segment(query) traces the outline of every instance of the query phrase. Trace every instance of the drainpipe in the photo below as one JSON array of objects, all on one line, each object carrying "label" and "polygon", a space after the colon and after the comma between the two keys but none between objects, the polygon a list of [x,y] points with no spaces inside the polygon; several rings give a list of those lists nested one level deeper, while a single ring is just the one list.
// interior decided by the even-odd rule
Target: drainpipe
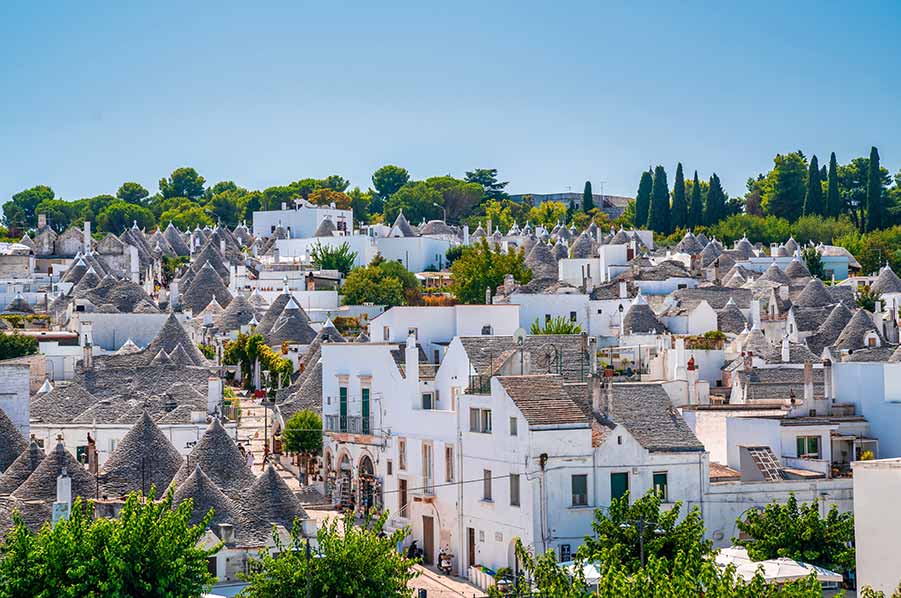
[{"label": "drainpipe", "polygon": [[547,552],[547,520],[546,497],[546,480],[545,476],[546,472],[545,468],[548,458],[547,453],[542,453],[539,457],[540,474],[539,483],[539,496],[540,518],[542,541],[542,553]]},{"label": "drainpipe", "polygon": [[[457,473],[457,497],[458,531],[457,551],[458,557],[457,562],[460,566],[459,575],[462,577],[469,577],[464,572],[464,553],[468,555],[468,546],[466,546],[467,539],[465,535],[465,527],[463,513],[463,443],[463,439],[461,423],[460,419],[462,410],[461,401],[462,394],[456,398],[455,406],[457,411],[456,417],[457,423],[457,461],[456,465]],[[465,567],[472,566],[473,563],[466,562]]]}]

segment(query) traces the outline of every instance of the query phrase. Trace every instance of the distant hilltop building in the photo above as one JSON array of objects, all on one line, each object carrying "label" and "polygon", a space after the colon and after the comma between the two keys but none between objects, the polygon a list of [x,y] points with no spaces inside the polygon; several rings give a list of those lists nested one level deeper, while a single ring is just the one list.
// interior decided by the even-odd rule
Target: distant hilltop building
[{"label": "distant hilltop building", "polygon": [[[517,202],[521,202],[527,196],[531,197],[535,205],[549,201],[563,202],[569,204],[574,204],[574,207],[580,207],[583,199],[583,194],[579,192],[565,192],[563,193],[537,194],[519,194],[511,195],[510,199]],[[592,194],[594,205],[609,215],[611,219],[615,219],[621,215],[625,209],[628,203],[634,199],[629,197],[601,194]]]}]

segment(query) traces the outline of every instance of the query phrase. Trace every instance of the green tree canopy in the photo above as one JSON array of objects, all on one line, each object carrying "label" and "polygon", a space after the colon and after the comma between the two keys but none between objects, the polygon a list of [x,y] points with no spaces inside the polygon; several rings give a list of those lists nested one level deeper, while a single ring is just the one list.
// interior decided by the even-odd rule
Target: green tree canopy
[{"label": "green tree canopy", "polygon": [[416,576],[413,561],[397,550],[397,546],[409,532],[405,528],[388,533],[385,527],[388,515],[387,511],[377,518],[368,517],[359,525],[355,524],[352,513],[348,512],[341,518],[334,518],[322,524],[317,533],[318,548],[314,558],[309,558],[300,533],[301,526],[297,524],[293,527],[290,546],[277,545],[277,554],[266,552],[245,578],[249,585],[240,595],[246,598],[294,598],[300,596],[378,598],[409,595],[410,591],[406,584]]},{"label": "green tree canopy", "polygon": [[582,207],[582,212],[588,212],[595,208],[594,204],[592,186],[590,181],[586,181],[583,192]]},{"label": "green tree canopy", "polygon": [[36,354],[38,351],[38,341],[34,337],[17,334],[11,334],[0,332],[0,360],[10,359],[28,355]]},{"label": "green tree canopy", "polygon": [[842,211],[842,203],[839,186],[837,160],[834,152],[832,152],[830,157],[827,184],[826,207],[826,216],[833,218],[838,218]]},{"label": "green tree canopy", "polygon": [[866,204],[867,208],[866,221],[866,230],[871,231],[881,229],[884,223],[883,190],[883,178],[880,167],[880,160],[877,148],[872,146],[870,153],[867,174],[867,187]]},{"label": "green tree canopy", "polygon": [[108,204],[98,215],[97,220],[98,230],[119,235],[125,228],[129,228],[136,222],[139,228],[149,229],[156,223],[152,212],[148,208],[120,200]]},{"label": "green tree canopy", "polygon": [[357,257],[357,253],[352,251],[348,243],[343,243],[339,246],[323,245],[318,242],[312,248],[310,254],[313,264],[316,268],[328,270],[337,270],[346,276],[352,269]]},{"label": "green tree canopy", "polygon": [[567,205],[561,202],[555,201],[545,201],[530,209],[528,216],[529,221],[539,224],[545,228],[550,229],[557,224],[565,221],[567,210]]},{"label": "green tree canopy", "polygon": [[807,169],[808,165],[806,157],[799,151],[786,154],[777,154],[774,160],[774,168],[766,177],[763,188],[763,206],[766,213],[793,221],[802,215],[804,198],[806,191]]},{"label": "green tree canopy", "polygon": [[408,171],[401,167],[394,165],[386,165],[375,171],[372,176],[372,180],[373,186],[376,192],[375,199],[371,207],[371,211],[376,212],[380,212],[383,210],[384,202],[410,181],[410,176]]},{"label": "green tree canopy", "polygon": [[711,177],[708,184],[708,190],[705,208],[705,221],[708,226],[714,225],[722,219],[727,217],[726,200],[727,199],[718,176],[715,172]]},{"label": "green tree canopy", "polygon": [[691,184],[689,204],[687,214],[687,226],[692,229],[704,224],[704,203],[702,198],[702,194],[701,184],[699,180],[697,170],[695,170],[693,179]]},{"label": "green tree canopy", "polygon": [[537,317],[530,326],[530,335],[549,335],[572,334],[578,334],[582,332],[582,327],[576,322],[562,316],[558,316],[542,323]]},{"label": "green tree canopy", "polygon": [[816,155],[812,155],[809,167],[807,181],[807,189],[804,201],[803,210],[803,215],[824,215],[825,209],[822,185],[818,160]]},{"label": "green tree canopy", "polygon": [[643,228],[648,226],[648,216],[650,208],[653,183],[652,171],[650,170],[642,173],[635,201],[635,212],[634,225],[638,228]]},{"label": "green tree canopy", "polygon": [[379,265],[370,265],[354,269],[348,275],[340,290],[346,305],[358,305],[366,303],[372,303],[378,305],[393,306],[402,305],[405,299],[404,286],[400,279],[394,276],[388,276]]},{"label": "green tree canopy", "polygon": [[175,226],[181,230],[189,230],[199,227],[211,226],[215,224],[214,220],[209,214],[207,209],[189,200],[185,200],[176,206],[165,211],[160,216],[159,223],[162,228],[167,227],[170,222]]},{"label": "green tree canopy", "polygon": [[505,275],[511,274],[517,282],[524,284],[531,280],[531,271],[525,266],[524,257],[521,251],[506,253],[492,248],[483,237],[481,242],[464,249],[462,255],[452,263],[451,270],[453,277],[453,284],[451,289],[461,303],[472,304],[481,304],[485,302],[485,289],[490,289],[492,296],[497,287],[502,284]]},{"label": "green tree canopy", "polygon": [[498,173],[497,169],[490,169],[479,168],[465,172],[465,181],[478,184],[483,188],[483,195],[484,199],[502,200],[510,197],[504,190],[508,182],[498,180]]},{"label": "green tree canopy", "polygon": [[679,228],[686,228],[688,225],[688,206],[686,198],[686,190],[682,165],[680,161],[677,166],[672,197],[670,231]]},{"label": "green tree canopy", "polygon": [[168,178],[161,179],[159,183],[160,194],[165,198],[180,197],[184,197],[192,199],[198,199],[204,195],[204,189],[205,179],[196,172],[195,168],[185,167],[174,170]]},{"label": "green tree canopy", "polygon": [[315,411],[303,410],[294,414],[285,424],[285,428],[283,432],[283,438],[286,450],[293,453],[304,453],[310,455],[319,453],[322,448],[322,419]]},{"label": "green tree canopy", "polygon": [[447,176],[426,178],[425,183],[431,186],[441,195],[442,199],[439,204],[445,208],[447,215],[447,222],[452,223],[458,223],[464,216],[468,215],[479,202],[482,195],[482,188],[477,184]]},{"label": "green tree canopy", "polygon": [[651,194],[651,200],[648,218],[648,228],[658,233],[664,234],[668,234],[670,225],[670,214],[669,193],[666,173],[664,168],[658,165],[654,170],[654,176]]},{"label": "green tree canopy", "polygon": [[4,218],[8,227],[17,229],[28,228],[37,227],[36,208],[43,200],[51,200],[55,198],[54,192],[49,186],[39,185],[14,194],[11,199],[3,205]]},{"label": "green tree canopy", "polygon": [[193,504],[190,499],[174,507],[171,488],[162,501],[145,500],[136,494],[130,494],[116,519],[92,518],[93,507],[79,498],[75,499],[70,517],[51,526],[48,522],[36,533],[30,532],[18,515],[14,515],[14,527],[8,532],[0,552],[0,598],[27,596],[43,597],[124,596],[198,596],[216,580],[208,571],[207,559],[219,550],[219,545],[208,550],[197,547],[213,514],[211,510],[198,525],[190,525]]},{"label": "green tree canopy", "polygon": [[818,500],[808,503],[799,503],[792,493],[785,504],[771,503],[762,510],[750,510],[743,520],[739,519],[737,523],[739,531],[745,536],[732,539],[735,543],[746,548],[750,557],[755,560],[762,560],[785,557],[820,566],[838,572],[852,570],[855,565],[855,550],[850,544],[854,539],[854,519],[852,513],[839,513],[835,505],[821,518]]},{"label": "green tree canopy", "polygon": [[441,194],[436,188],[424,181],[416,181],[405,184],[387,199],[384,204],[384,214],[385,222],[390,225],[396,218],[398,214],[402,211],[409,222],[417,224],[423,219],[428,220],[441,217],[442,212],[439,206],[443,205],[443,198]]},{"label": "green tree canopy", "polygon": [[117,198],[128,203],[141,204],[149,195],[148,190],[138,183],[134,182],[124,182],[119,188],[116,193]]}]

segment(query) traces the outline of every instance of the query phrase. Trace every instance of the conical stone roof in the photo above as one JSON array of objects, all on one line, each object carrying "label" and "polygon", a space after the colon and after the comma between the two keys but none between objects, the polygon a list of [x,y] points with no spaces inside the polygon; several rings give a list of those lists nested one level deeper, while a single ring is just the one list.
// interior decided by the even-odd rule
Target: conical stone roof
[{"label": "conical stone roof", "polygon": [[271,346],[277,346],[285,342],[300,344],[309,344],[316,338],[316,333],[309,324],[309,319],[292,297],[287,304],[267,335],[267,343]]},{"label": "conical stone roof", "polygon": [[525,260],[525,265],[532,271],[533,279],[558,279],[558,270],[557,261],[548,246],[544,243],[536,243],[528,255]]},{"label": "conical stone roof", "polygon": [[162,328],[155,339],[148,346],[144,352],[148,355],[148,359],[152,359],[157,356],[161,350],[167,355],[173,351],[179,345],[183,346],[195,365],[206,365],[207,361],[190,339],[187,333],[177,319],[174,314],[170,314]]},{"label": "conical stone roof", "polygon": [[748,322],[746,318],[734,301],[730,298],[725,307],[717,313],[717,329],[726,333],[739,334],[748,326]]},{"label": "conical stone roof", "polygon": [[35,471],[44,458],[45,454],[34,439],[29,444],[5,470],[0,477],[0,495],[11,494]]},{"label": "conical stone roof", "polygon": [[773,261],[760,278],[761,280],[765,280],[783,285],[791,285],[791,280]]},{"label": "conical stone roof", "polygon": [[257,527],[270,528],[274,525],[281,525],[290,531],[295,520],[303,520],[309,517],[294,494],[272,465],[268,464],[263,472],[254,482],[246,492],[242,493],[240,500],[239,507],[245,518],[252,520],[256,519],[261,521],[265,524]]},{"label": "conical stone roof", "polygon": [[271,329],[292,297],[290,293],[286,291],[278,295],[269,306],[262,318],[260,319],[255,331],[260,334],[266,335]]},{"label": "conical stone roof", "polygon": [[897,293],[901,293],[901,279],[893,271],[890,266],[886,265],[880,272],[876,280],[871,286],[871,291],[876,294]]},{"label": "conical stone roof", "polygon": [[145,411],[140,419],[121,440],[112,454],[101,469],[99,479],[101,495],[112,497],[121,496],[133,491],[140,491],[145,495],[149,494],[151,486],[155,486],[157,496],[162,495],[183,463],[183,458]]},{"label": "conical stone roof", "polygon": [[255,314],[255,310],[252,304],[243,295],[235,296],[215,322],[217,328],[222,332],[229,332],[240,329],[244,325],[248,324],[253,318]]},{"label": "conical stone roof", "polygon": [[569,253],[568,246],[562,238],[558,238],[557,242],[553,246],[551,250],[553,256],[555,260],[565,259],[569,257]]},{"label": "conical stone roof", "polygon": [[821,307],[834,304],[835,301],[823,284],[821,280],[817,278],[813,278],[807,284],[799,295],[794,300],[794,305],[809,307]]},{"label": "conical stone roof", "polygon": [[313,237],[332,237],[337,230],[337,228],[331,218],[324,218],[319,224],[314,232]]},{"label": "conical stone roof", "polygon": [[24,298],[20,293],[17,293],[13,300],[7,304],[4,310],[5,313],[20,314],[30,315],[35,313],[34,309]]},{"label": "conical stone roof", "polygon": [[174,480],[176,485],[180,485],[198,465],[209,478],[224,492],[230,496],[236,497],[253,483],[255,477],[248,467],[235,442],[229,435],[218,419],[214,418],[201,438],[177,473]]},{"label": "conical stone roof", "polygon": [[191,309],[194,314],[199,314],[210,302],[214,297],[218,302],[220,306],[227,306],[232,298],[222,279],[211,264],[207,262],[200,270],[196,272],[190,286],[181,298],[182,304]]},{"label": "conical stone roof", "polygon": [[28,446],[25,440],[17,428],[2,409],[0,409],[0,472],[3,472]]},{"label": "conical stone roof", "polygon": [[68,282],[74,285],[78,283],[87,271],[88,267],[83,259],[79,258],[72,267],[68,268],[60,282]]},{"label": "conical stone roof", "polygon": [[854,314],[837,339],[834,346],[838,350],[851,350],[862,349],[867,347],[866,337],[874,332],[879,341],[879,346],[885,344],[885,340],[877,329],[871,317],[871,313],[861,308]]},{"label": "conical stone roof", "polygon": [[206,263],[210,263],[222,280],[227,282],[229,278],[229,270],[225,263],[224,258],[219,251],[218,247],[214,247],[212,243],[206,243],[200,251],[192,258],[192,268],[195,272],[199,272],[201,268],[205,267]]},{"label": "conical stone roof", "polygon": [[193,507],[190,523],[195,526],[200,523],[210,510],[214,512],[209,525],[214,526],[221,523],[235,524],[239,517],[238,510],[235,504],[205,473],[199,464],[193,467],[189,475],[177,486],[173,496],[173,504],[177,505],[188,499],[192,499]]},{"label": "conical stone roof", "polygon": [[811,275],[805,264],[800,259],[793,259],[785,269],[785,274],[791,279],[800,279],[809,278]]},{"label": "conical stone roof", "polygon": [[22,500],[34,500],[55,501],[57,496],[57,479],[64,468],[71,479],[72,497],[94,498],[96,494],[96,483],[93,477],[65,448],[60,441],[52,451],[47,455],[27,479],[13,492],[13,496]]},{"label": "conical stone roof", "polygon": [[571,255],[573,258],[584,259],[592,258],[594,256],[595,244],[590,235],[586,233],[581,233],[576,239],[570,249]]}]

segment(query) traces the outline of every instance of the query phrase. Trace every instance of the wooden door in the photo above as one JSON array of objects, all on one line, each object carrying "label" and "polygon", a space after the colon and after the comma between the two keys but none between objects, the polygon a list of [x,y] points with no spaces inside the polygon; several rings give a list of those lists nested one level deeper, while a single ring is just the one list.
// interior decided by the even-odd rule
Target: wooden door
[{"label": "wooden door", "polygon": [[434,521],[432,516],[423,516],[423,550],[424,554],[423,559],[423,563],[427,565],[433,564],[434,548]]},{"label": "wooden door", "polygon": [[475,554],[476,554],[475,547],[475,528],[467,528],[467,557],[468,557],[466,565],[468,567],[474,566],[476,561]]}]

